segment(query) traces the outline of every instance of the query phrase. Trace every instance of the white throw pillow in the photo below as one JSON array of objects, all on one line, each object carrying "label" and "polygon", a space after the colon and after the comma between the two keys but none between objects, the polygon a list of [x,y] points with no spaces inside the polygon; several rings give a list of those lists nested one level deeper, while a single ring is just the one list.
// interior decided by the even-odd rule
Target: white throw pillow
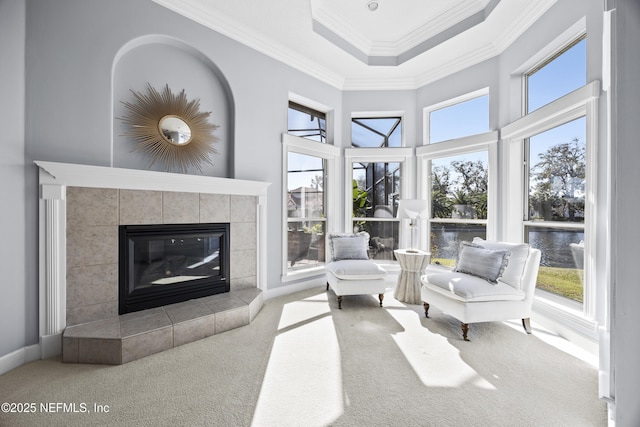
[{"label": "white throw pillow", "polygon": [[500,278],[508,263],[510,252],[505,250],[491,250],[469,242],[461,242],[458,261],[454,271],[479,277],[491,283],[496,284],[499,276]]},{"label": "white throw pillow", "polygon": [[476,236],[472,241],[486,249],[499,250],[507,250],[511,253],[508,264],[500,278],[501,281],[515,287],[517,289],[522,289],[522,278],[524,271],[524,267],[529,254],[529,244],[525,243],[515,243],[492,241],[485,240]]},{"label": "white throw pillow", "polygon": [[329,241],[331,256],[332,260],[336,261],[343,260],[364,260],[369,259],[368,252],[367,253],[369,242],[369,234],[365,232],[361,232],[356,234],[329,234]]}]

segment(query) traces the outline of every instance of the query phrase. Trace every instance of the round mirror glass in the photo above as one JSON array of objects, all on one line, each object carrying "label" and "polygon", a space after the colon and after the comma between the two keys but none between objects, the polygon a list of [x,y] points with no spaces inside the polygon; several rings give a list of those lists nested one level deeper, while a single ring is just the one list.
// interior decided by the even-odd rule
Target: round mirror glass
[{"label": "round mirror glass", "polygon": [[165,139],[171,143],[179,146],[188,144],[191,139],[191,130],[188,124],[184,120],[177,116],[173,115],[167,115],[160,119],[159,124],[159,128],[160,132]]}]

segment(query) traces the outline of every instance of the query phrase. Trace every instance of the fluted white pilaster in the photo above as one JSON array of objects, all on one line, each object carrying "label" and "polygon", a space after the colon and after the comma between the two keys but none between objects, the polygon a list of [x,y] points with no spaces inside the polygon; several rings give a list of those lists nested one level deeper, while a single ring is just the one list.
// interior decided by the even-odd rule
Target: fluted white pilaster
[{"label": "fluted white pilaster", "polygon": [[41,218],[41,227],[40,231],[43,253],[41,253],[42,261],[40,292],[41,307],[40,338],[43,358],[61,353],[61,335],[66,325],[66,262],[64,261],[66,256],[65,216],[64,196],[66,191],[64,185],[44,184],[41,187],[41,208],[44,214]]}]

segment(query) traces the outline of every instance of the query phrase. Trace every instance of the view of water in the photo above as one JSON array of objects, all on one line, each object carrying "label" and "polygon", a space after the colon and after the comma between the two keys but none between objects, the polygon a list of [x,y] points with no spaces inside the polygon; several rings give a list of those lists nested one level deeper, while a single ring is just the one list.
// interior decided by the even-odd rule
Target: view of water
[{"label": "view of water", "polygon": [[542,253],[541,265],[552,267],[579,268],[583,268],[583,251],[572,250],[570,244],[582,242],[584,238],[584,232],[581,230],[538,228],[529,227],[529,242],[531,246],[540,249]]},{"label": "view of water", "polygon": [[[541,265],[553,267],[576,268],[582,268],[581,252],[571,249],[570,243],[578,243],[584,239],[584,234],[583,230],[558,229],[539,227],[528,227],[528,240],[532,247],[540,249],[542,253]],[[460,241],[472,241],[474,237],[486,238],[486,229],[483,225],[445,224],[439,224],[432,227],[431,240],[431,250],[433,258],[441,258],[456,259]]]}]

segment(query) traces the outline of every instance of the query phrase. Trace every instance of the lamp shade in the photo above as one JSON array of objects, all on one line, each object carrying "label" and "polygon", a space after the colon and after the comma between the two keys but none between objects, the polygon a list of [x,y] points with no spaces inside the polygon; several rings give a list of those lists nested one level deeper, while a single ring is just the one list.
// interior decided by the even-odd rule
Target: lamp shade
[{"label": "lamp shade", "polygon": [[402,199],[398,201],[397,218],[404,218],[415,219],[421,216],[426,214],[427,206],[427,201],[422,199]]}]

